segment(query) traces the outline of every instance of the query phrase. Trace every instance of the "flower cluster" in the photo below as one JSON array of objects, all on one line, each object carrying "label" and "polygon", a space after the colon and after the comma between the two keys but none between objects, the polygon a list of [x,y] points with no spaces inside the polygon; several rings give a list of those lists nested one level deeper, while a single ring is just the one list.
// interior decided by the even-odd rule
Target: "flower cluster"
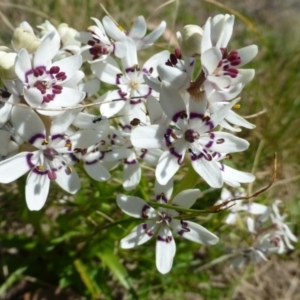
[{"label": "flower cluster", "polygon": [[[156,210],[143,200],[135,196],[118,195],[117,204],[125,213],[142,220],[121,243],[121,248],[130,248],[139,245],[156,235],[156,264],[159,271],[164,274],[170,271],[175,253],[175,244],[170,228],[180,236],[196,242],[212,245],[218,242],[218,238],[203,227],[193,222],[183,220],[180,209],[191,207],[200,195],[199,189],[184,190],[171,199],[174,177],[185,162],[189,162],[197,174],[212,188],[220,188],[225,184],[235,187],[251,182],[255,179],[252,174],[232,168],[225,163],[232,153],[247,150],[249,142],[235,135],[243,127],[250,129],[256,127],[234,112],[239,106],[239,95],[244,87],[254,77],[254,70],[242,68],[258,53],[257,46],[252,45],[236,50],[228,50],[234,23],[234,15],[219,15],[208,19],[202,28],[196,25],[188,25],[177,36],[180,47],[172,52],[165,50],[157,53],[141,64],[138,57],[140,51],[151,46],[163,33],[167,23],[163,22],[147,36],[147,25],[143,16],[139,16],[127,32],[107,16],[101,21],[92,17],[94,23],[87,31],[79,32],[65,24],[55,27],[47,21],[39,26],[40,32],[37,36],[28,22],[24,22],[16,29],[12,38],[12,49],[2,47],[0,53],[0,76],[2,83],[0,113],[0,183],[10,183],[28,172],[25,188],[25,198],[29,210],[40,210],[46,202],[50,186],[54,181],[66,191],[74,195],[80,188],[80,180],[75,167],[81,162],[88,176],[98,181],[106,181],[110,179],[112,169],[120,165],[123,169],[123,188],[128,191],[136,188],[141,178],[141,164],[149,164],[155,168],[155,205],[178,206],[178,210],[160,207]],[[86,100],[93,101],[99,112],[93,114],[86,107]],[[88,78],[81,68],[83,64],[90,67],[91,73]],[[254,214],[263,208],[253,204],[249,212]],[[104,91],[100,90],[101,82],[111,85],[111,89]],[[226,223],[233,223],[234,218],[230,217]],[[275,210],[274,220],[280,219]],[[246,206],[240,206],[239,210],[247,210]],[[195,66],[201,64],[200,70]]]}]

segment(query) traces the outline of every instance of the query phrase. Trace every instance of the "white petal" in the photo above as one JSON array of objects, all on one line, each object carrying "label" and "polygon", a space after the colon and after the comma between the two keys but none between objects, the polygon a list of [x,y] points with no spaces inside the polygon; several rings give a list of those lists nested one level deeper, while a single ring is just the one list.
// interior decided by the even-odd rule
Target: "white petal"
[{"label": "white petal", "polygon": [[44,124],[40,118],[33,110],[15,106],[12,111],[11,119],[17,133],[26,141],[36,146],[36,147],[40,147],[40,142],[46,138],[46,132]]},{"label": "white petal", "polygon": [[142,244],[150,240],[155,233],[158,227],[156,221],[152,220],[148,221],[145,221],[147,222],[140,224],[133,228],[129,235],[128,235],[121,240],[120,243],[121,248],[125,249],[129,249]]},{"label": "white petal", "polygon": [[249,62],[257,55],[258,51],[258,47],[255,45],[250,45],[241,49],[237,50],[238,54],[241,59],[241,64],[238,66],[240,67],[248,63]]},{"label": "white petal", "polygon": [[74,194],[80,189],[81,185],[80,180],[76,171],[74,168],[70,174],[67,174],[65,168],[64,170],[63,168],[56,172],[56,180],[55,180],[60,187],[66,191],[72,194]]},{"label": "white petal", "polygon": [[169,150],[166,150],[161,156],[158,163],[155,174],[157,181],[162,185],[164,185],[173,177],[180,167],[180,165],[178,162],[179,159],[171,154],[170,154]]},{"label": "white petal", "polygon": [[237,170],[230,167],[226,165],[222,164],[221,167],[222,174],[224,182],[232,186],[240,186],[239,182],[240,183],[247,183],[252,182],[255,180],[255,176],[254,175],[250,173]]},{"label": "white petal", "polygon": [[21,49],[18,53],[16,58],[15,65],[15,72],[16,74],[22,82],[26,82],[26,72],[27,72],[32,69],[30,56],[29,55],[26,49]]},{"label": "white petal", "polygon": [[165,185],[161,185],[156,179],[155,182],[155,192],[156,200],[158,200],[157,197],[161,197],[162,193],[164,195],[165,201],[166,202],[168,202],[171,198],[171,197],[173,190],[173,178],[171,178]]},{"label": "white petal", "polygon": [[126,160],[124,164],[123,175],[123,188],[126,190],[131,190],[135,188],[139,183],[141,178],[141,169],[137,160],[136,159],[135,155],[131,156],[129,156]]},{"label": "white petal", "polygon": [[155,125],[151,125],[149,126],[141,126],[133,130],[131,136],[131,140],[132,144],[134,147],[143,148],[161,148],[165,146],[164,139],[164,135],[167,129],[165,126]]},{"label": "white petal", "polygon": [[135,39],[139,39],[143,37],[146,33],[147,29],[147,25],[145,20],[143,16],[138,16],[140,17],[137,17],[133,25],[132,26],[131,30],[130,30],[128,35],[132,38]]},{"label": "white petal", "polygon": [[205,159],[200,159],[202,160],[197,160],[193,161],[193,159],[191,162],[194,169],[211,187],[218,188],[222,187],[223,183],[221,172],[217,163],[218,162],[212,161],[208,161]]},{"label": "white petal", "polygon": [[60,71],[65,73],[67,78],[63,81],[66,81],[70,79],[76,72],[80,67],[82,63],[82,59],[81,55],[72,55],[61,60],[54,62],[50,68],[53,66],[55,66],[59,67]]},{"label": "white petal", "polygon": [[172,85],[172,86],[178,90],[182,90],[186,89],[190,86],[190,82],[191,80],[188,74],[185,72],[177,68],[172,67],[162,64],[161,64],[157,66],[157,71],[161,80],[167,82]]},{"label": "white petal", "polygon": [[176,247],[175,242],[171,232],[169,228],[165,226],[161,226],[158,232],[158,234],[156,244],[156,266],[159,272],[163,274],[164,274],[168,273],[171,269],[173,264],[174,255],[175,257]]},{"label": "white petal", "polygon": [[154,41],[156,41],[163,33],[166,27],[166,22],[164,21],[162,21],[158,27],[153,31],[142,39],[141,38],[138,42],[137,40],[137,48],[138,50],[143,49],[152,45]]},{"label": "white petal", "polygon": [[217,243],[218,243],[219,239],[217,236],[212,233],[202,226],[193,222],[187,221],[184,220],[180,222],[179,220],[172,220],[172,228],[181,236],[187,239],[195,242],[204,244],[209,245],[213,245]]},{"label": "white petal", "polygon": [[227,224],[235,224],[236,222],[237,217],[237,213],[235,212],[230,212],[224,222]]},{"label": "white petal", "polygon": [[166,114],[173,122],[177,123],[178,120],[182,120],[180,118],[180,113],[185,112],[186,112],[186,105],[185,105],[181,96],[178,90],[175,89],[173,85],[164,81],[163,81],[161,85],[160,102],[161,106],[163,110]]},{"label": "white petal", "polygon": [[201,58],[202,68],[205,70],[206,74],[212,74],[216,69],[219,63],[222,58],[222,55],[220,49],[213,47],[203,53],[202,52]]},{"label": "white petal", "polygon": [[238,152],[246,150],[249,146],[249,142],[241,138],[237,137],[232,134],[224,132],[214,132],[215,137],[214,138],[214,143],[211,145],[210,150],[222,153],[227,153]]},{"label": "white petal", "polygon": [[268,207],[262,204],[256,203],[247,203],[249,204],[245,204],[242,206],[242,210],[249,212],[251,214],[255,215],[259,215],[263,214],[267,211]]},{"label": "white petal", "polygon": [[132,196],[122,195],[118,195],[117,198],[117,203],[120,208],[127,214],[133,217],[138,218],[144,218],[148,219],[156,218],[157,214],[156,210],[149,206],[145,201],[138,197]]},{"label": "white petal", "polygon": [[65,134],[67,130],[77,116],[81,110],[80,108],[76,110],[68,110],[57,116],[53,118],[51,127],[50,132],[51,135],[60,135]]},{"label": "white petal", "polygon": [[190,190],[185,190],[179,193],[173,200],[172,204],[180,206],[180,207],[189,208],[195,203],[197,199],[200,195],[200,190],[198,189],[188,189]]},{"label": "white petal", "polygon": [[105,30],[109,36],[113,38],[115,40],[121,40],[125,38],[126,37],[125,32],[121,31],[113,21],[107,16],[106,16],[102,19],[103,25],[105,28]]},{"label": "white petal", "polygon": [[30,152],[21,152],[21,153],[0,162],[0,182],[3,183],[9,183],[15,180],[20,177],[27,172],[33,167],[32,163],[37,163],[37,152],[32,153]]},{"label": "white petal", "polygon": [[250,129],[254,129],[256,126],[253,124],[249,122],[231,110],[227,113],[226,118],[226,120],[235,125],[244,127]]},{"label": "white petal", "polygon": [[105,181],[109,179],[110,178],[110,174],[103,165],[98,161],[94,163],[86,163],[85,162],[84,167],[86,171],[90,177],[97,181]]},{"label": "white petal", "polygon": [[49,179],[47,174],[37,174],[33,169],[28,175],[26,182],[25,194],[26,198],[26,202],[29,210],[33,211],[37,211],[41,209],[44,205],[47,199],[48,193],[49,193],[50,179]]},{"label": "white petal", "polygon": [[99,78],[102,81],[107,83],[116,85],[118,82],[117,74],[123,74],[123,72],[117,67],[109,63],[111,61],[107,60],[106,61],[102,61],[98,62],[92,64],[91,67],[93,74]]}]

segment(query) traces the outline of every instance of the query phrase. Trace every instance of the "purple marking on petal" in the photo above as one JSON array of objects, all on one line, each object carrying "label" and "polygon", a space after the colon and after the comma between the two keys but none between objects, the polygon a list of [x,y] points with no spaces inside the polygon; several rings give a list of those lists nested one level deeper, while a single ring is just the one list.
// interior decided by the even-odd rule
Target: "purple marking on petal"
[{"label": "purple marking on petal", "polygon": [[124,74],[120,73],[116,75],[116,83],[117,85],[120,84],[120,79],[123,75]]},{"label": "purple marking on petal", "polygon": [[134,105],[142,103],[142,100],[140,99],[136,100],[134,99],[130,99],[130,100],[129,104]]},{"label": "purple marking on petal", "polygon": [[34,168],[33,171],[35,174],[42,175],[46,175],[50,172],[47,170],[39,170],[38,168]]},{"label": "purple marking on petal", "polygon": [[173,237],[172,236],[168,236],[165,238],[164,238],[159,235],[157,237],[157,241],[169,243],[173,240]]},{"label": "purple marking on petal", "polygon": [[31,169],[35,167],[35,166],[31,161],[31,159],[33,155],[33,153],[28,153],[26,156],[26,161],[29,167],[30,169],[31,167]]},{"label": "purple marking on petal", "polygon": [[210,141],[204,146],[207,148],[213,147],[212,146],[214,143],[214,141]]},{"label": "purple marking on petal", "polygon": [[181,154],[177,153],[174,147],[173,147],[169,149],[170,154],[171,154],[176,157],[178,158],[177,163],[180,165],[182,165],[184,161],[184,159],[182,159],[183,157]]},{"label": "purple marking on petal", "polygon": [[118,125],[125,131],[126,130],[131,130],[132,128],[132,126],[128,124],[124,125],[123,125],[119,123]]},{"label": "purple marking on petal", "polygon": [[199,154],[196,154],[193,150],[189,148],[188,151],[190,153],[190,157],[192,161],[196,161],[196,160],[200,159],[205,156],[201,151]]},{"label": "purple marking on petal", "polygon": [[123,92],[120,88],[118,91],[118,95],[119,94],[121,99],[123,100],[127,100],[126,99],[125,97],[127,96],[127,93]]},{"label": "purple marking on petal", "polygon": [[149,87],[148,92],[145,96],[146,97],[152,94],[152,88]]},{"label": "purple marking on petal", "polygon": [[77,156],[72,153],[70,153],[69,156],[70,157],[72,161],[77,162],[81,161],[76,157]]},{"label": "purple marking on petal", "polygon": [[180,117],[180,119],[185,119],[187,118],[187,114],[186,110],[185,110],[178,112],[173,116],[172,121],[176,123]]},{"label": "purple marking on petal", "polygon": [[[98,152],[101,154],[98,159],[99,160],[103,160],[103,158],[104,158],[106,153],[111,152],[113,151],[110,149],[109,150],[101,151]],[[112,143],[113,145],[113,142]]]},{"label": "purple marking on petal", "polygon": [[141,212],[141,216],[142,218],[146,218],[147,219],[148,218],[147,211],[149,210],[150,206],[146,205],[144,205]]},{"label": "purple marking on petal", "polygon": [[124,164],[131,165],[133,165],[137,163],[137,161],[138,160],[134,159],[130,161],[126,159],[124,160]]},{"label": "purple marking on petal", "polygon": [[64,139],[64,135],[62,134],[53,134],[55,135],[51,135],[51,139],[52,141],[56,139]]},{"label": "purple marking on petal", "polygon": [[148,231],[148,227],[146,223],[143,223],[142,225],[142,229],[143,228],[145,233],[149,236],[152,237],[153,235],[153,231],[152,233],[149,229]]},{"label": "purple marking on petal", "polygon": [[225,170],[225,168],[223,163],[220,163],[220,170],[223,171]]},{"label": "purple marking on petal", "polygon": [[204,116],[203,114],[195,113],[196,112],[191,112],[189,117],[191,118],[189,119],[196,119],[197,118],[202,120]]},{"label": "purple marking on petal", "polygon": [[31,144],[32,144],[38,139],[44,139],[46,138],[44,134],[43,133],[39,133],[34,135],[27,141]]},{"label": "purple marking on petal", "polygon": [[170,128],[169,127],[164,135],[165,140],[166,142],[166,146],[169,147],[173,144],[172,143],[170,139],[171,136],[173,132],[174,131]]},{"label": "purple marking on petal", "polygon": [[[151,72],[147,69],[146,68],[142,68],[142,73],[144,73],[145,75],[149,75],[153,72]],[[151,68],[150,67],[150,69],[151,69]]]},{"label": "purple marking on petal", "polygon": [[205,125],[209,127],[210,131],[211,130],[215,127],[213,123],[211,121],[207,121],[206,123],[205,121]]},{"label": "purple marking on petal", "polygon": [[157,201],[161,200],[165,202],[166,204],[168,201],[168,200],[165,195],[165,193],[160,193],[162,194],[156,195],[156,199]]},{"label": "purple marking on petal", "polygon": [[85,161],[85,164],[88,165],[92,165],[97,163],[98,161],[98,159],[96,159],[92,161]]},{"label": "purple marking on petal", "polygon": [[34,75],[32,76],[37,77],[43,74],[44,73],[46,73],[46,66],[39,66],[33,69],[31,69],[26,72],[25,73],[25,82],[28,83],[29,81],[29,76]]},{"label": "purple marking on petal", "polygon": [[142,158],[143,160],[146,155],[148,151],[147,149],[143,148],[141,150],[142,154],[140,156],[141,160]]}]

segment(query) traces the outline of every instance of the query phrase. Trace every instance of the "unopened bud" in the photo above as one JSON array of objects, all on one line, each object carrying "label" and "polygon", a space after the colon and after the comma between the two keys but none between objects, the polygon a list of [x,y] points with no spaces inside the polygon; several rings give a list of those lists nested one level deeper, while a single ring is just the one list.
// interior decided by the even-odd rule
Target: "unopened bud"
[{"label": "unopened bud", "polygon": [[82,44],[74,38],[77,35],[78,31],[68,26],[69,25],[65,23],[61,23],[58,27],[58,32],[60,36],[61,40],[63,46],[70,45],[74,45],[79,46]]},{"label": "unopened bud", "polygon": [[190,57],[200,56],[201,52],[201,41],[203,32],[202,28],[196,25],[187,25],[183,28],[183,32],[182,35],[178,35],[178,38],[181,50],[183,54],[184,55]]},{"label": "unopened bud", "polygon": [[15,73],[14,68],[15,59],[17,54],[16,53],[0,51],[0,78],[4,79],[5,80],[13,80],[17,77]]},{"label": "unopened bud", "polygon": [[15,29],[13,34],[12,43],[13,46],[17,51],[23,49],[21,48],[25,48],[30,54],[35,52],[39,46],[40,44],[40,39],[37,38],[34,33],[29,30],[26,28],[20,26]]}]

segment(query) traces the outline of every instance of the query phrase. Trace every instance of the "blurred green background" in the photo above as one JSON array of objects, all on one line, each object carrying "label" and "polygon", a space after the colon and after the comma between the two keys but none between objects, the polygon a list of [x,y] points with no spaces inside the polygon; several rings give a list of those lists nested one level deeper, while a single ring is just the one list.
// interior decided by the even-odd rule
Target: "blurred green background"
[{"label": "blurred green background", "polygon": [[[241,228],[228,229],[220,224],[224,214],[198,218],[202,225],[208,224],[213,231],[221,237],[220,243],[213,247],[200,246],[194,243],[182,241],[177,243],[177,252],[171,273],[165,276],[159,274],[155,267],[155,246],[153,241],[132,250],[123,250],[118,247],[119,240],[135,225],[132,219],[117,226],[113,222],[126,219],[115,205],[116,194],[123,192],[119,179],[122,171],[116,170],[110,184],[95,182],[85,177],[85,173],[81,170],[82,188],[76,197],[67,195],[53,184],[45,208],[39,212],[28,212],[24,198],[25,175],[15,183],[7,185],[0,184],[0,299],[192,299],[300,299],[300,247],[283,255],[274,257],[263,265],[250,265],[240,270],[231,269],[227,256],[233,247],[234,235],[241,233]],[[276,151],[278,160],[277,179],[271,188],[259,196],[258,201],[267,205],[279,198],[284,202],[294,233],[299,236],[300,226],[300,209],[299,205],[300,191],[300,97],[299,93],[300,71],[300,1],[249,0],[245,1],[229,0],[219,2],[209,1],[128,1],[101,1],[106,9],[123,28],[128,28],[137,15],[144,15],[149,24],[149,28],[153,28],[162,20],[166,20],[168,25],[164,35],[149,52],[141,54],[144,60],[152,53],[167,48],[171,50],[174,46],[174,34],[186,24],[204,25],[207,17],[220,13],[234,13],[236,17],[233,36],[229,45],[230,49],[237,49],[252,44],[258,44],[260,54],[247,66],[256,69],[256,77],[242,92],[240,114],[244,116],[257,115],[249,120],[258,127],[251,131],[245,129],[238,135],[249,140],[252,145],[246,152],[234,155],[234,164],[242,170],[253,171],[258,179],[249,189],[254,191],[268,184],[272,176],[273,155]],[[81,1],[77,0],[45,1],[36,0],[10,1],[0,1],[0,44],[9,46],[13,27],[26,20],[34,27],[48,18],[55,26],[63,21],[81,32],[93,23],[89,17],[102,18],[105,14],[97,0]],[[152,191],[153,185],[145,175],[135,195],[147,198]],[[218,197],[219,191],[207,195],[204,200],[213,203]],[[242,234],[237,241],[242,243],[247,237]]]}]

